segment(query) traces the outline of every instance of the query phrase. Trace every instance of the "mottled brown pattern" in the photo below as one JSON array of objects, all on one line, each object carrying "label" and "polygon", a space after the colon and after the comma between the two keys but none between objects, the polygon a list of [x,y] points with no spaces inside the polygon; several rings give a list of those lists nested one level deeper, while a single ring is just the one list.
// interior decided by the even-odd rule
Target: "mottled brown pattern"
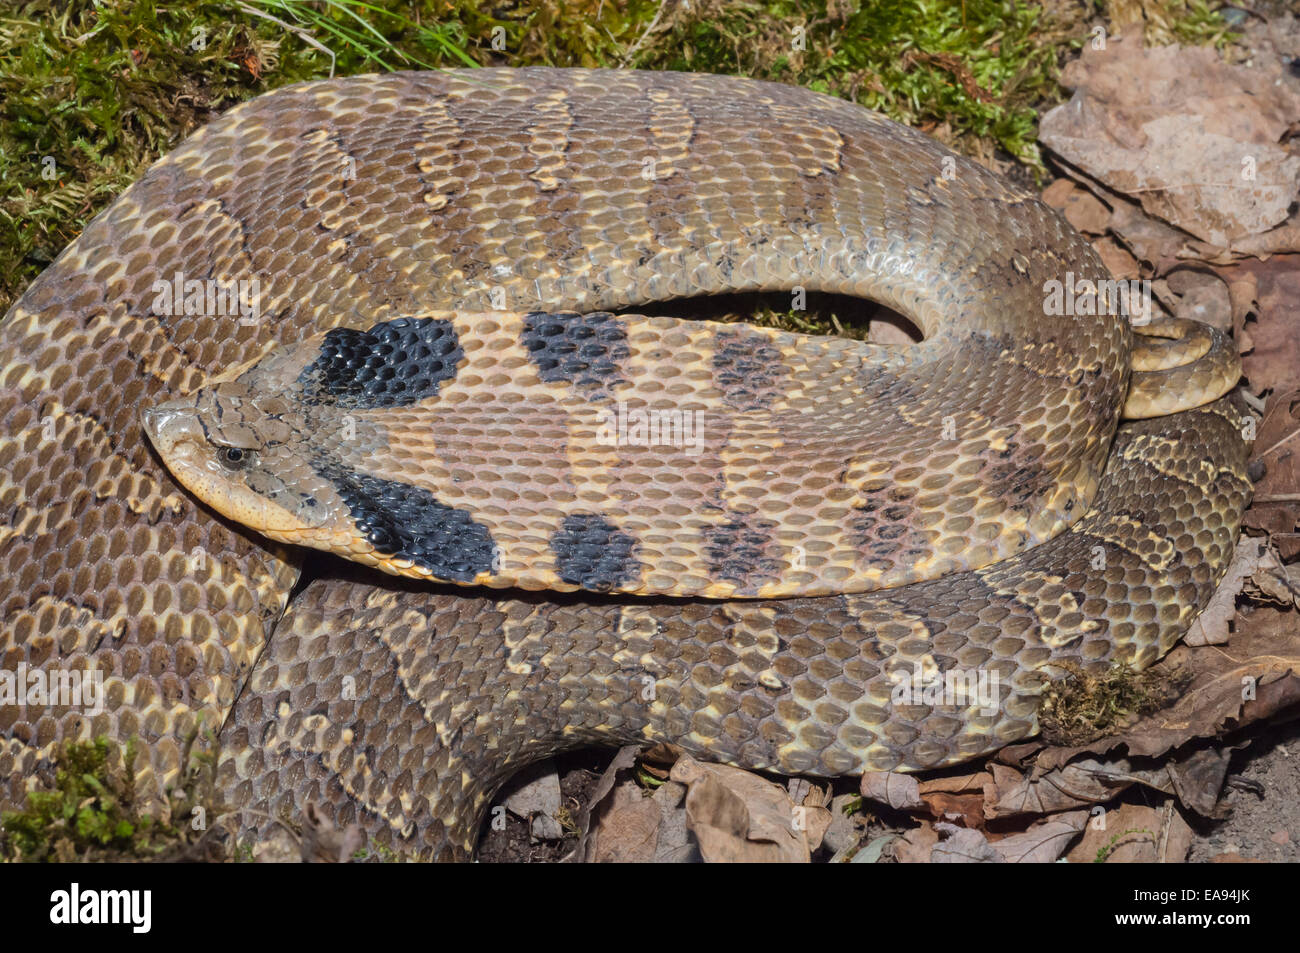
[{"label": "mottled brown pattern", "polygon": [[[794,412],[821,411],[812,447],[785,450],[819,480],[818,459],[830,459],[868,494],[878,482],[984,503],[964,471],[945,481],[921,468],[951,424],[970,463],[1015,425],[1058,483],[1053,520],[1087,510],[1129,376],[1126,323],[1038,320],[1042,282],[1064,271],[1101,273],[1089,246],[1043,205],[970,162],[943,179],[941,146],[851,105],[801,90],[720,77],[622,72],[482,70],[356,78],[291,87],[232,110],[176,148],[96,219],[11,309],[0,329],[0,666],[104,673],[103,711],[58,704],[0,705],[0,802],[9,807],[50,777],[57,743],[99,735],[142,741],[136,769],[146,793],[175,779],[182,738],[198,722],[221,730],[223,794],[247,838],[314,801],[339,824],[357,818],[376,839],[428,857],[465,856],[494,789],[515,766],[573,744],[672,739],[697,754],[751,766],[829,774],[953,764],[1034,732],[1037,689],[1055,660],[1152,662],[1182,634],[1224,570],[1246,494],[1238,417],[1227,405],[1131,427],[1089,515],[1063,535],[986,569],[874,594],[727,604],[522,596],[498,599],[365,574],[315,578],[295,593],[299,558],[216,517],[177,486],[141,437],[139,408],[183,395],[328,328],[438,312],[622,309],[694,294],[802,288],[872,297],[913,317],[928,343],[879,360],[860,380],[865,409],[822,403],[791,374],[772,423],[748,435],[761,444]],[[155,281],[258,278],[261,308],[248,325],[219,314],[154,313]],[[709,475],[707,525],[774,519],[761,474],[734,479],[737,450]],[[993,707],[894,697],[910,672],[998,674]],[[1062,389],[1057,366],[1023,358],[1048,344],[1097,377],[1081,390]],[[1024,545],[1025,527],[988,523],[1004,556]],[[358,421],[366,453],[383,449],[379,421]],[[602,458],[587,473],[598,483],[621,462]],[[574,426],[562,444],[570,459],[586,437]],[[848,352],[827,342],[803,366]],[[1047,525],[1028,526],[1031,543],[1052,534]],[[1099,545],[1107,568],[1090,568]]]},{"label": "mottled brown pattern", "polygon": [[762,336],[748,333],[745,328],[729,329],[717,331],[714,337],[712,364],[714,382],[729,407],[740,413],[770,410],[772,404],[790,390],[790,371],[784,362],[782,353]]},{"label": "mottled brown pattern", "polygon": [[773,534],[777,525],[772,521],[757,517],[750,513],[727,511],[724,515],[725,522],[710,527],[705,531],[707,555],[711,563],[711,578],[731,582],[742,588],[742,595],[752,595],[764,584],[777,578],[782,568],[780,561],[775,557]]},{"label": "mottled brown pattern", "polygon": [[[465,857],[497,783],[515,767],[551,751],[587,745],[673,741],[697,756],[777,771],[832,775],[938,767],[978,756],[1036,732],[1038,693],[1062,661],[1098,671],[1114,660],[1145,667],[1170,648],[1209,598],[1231,554],[1240,512],[1249,494],[1240,414],[1224,400],[1206,409],[1124,427],[1116,451],[1129,465],[1110,469],[1095,507],[1066,535],[989,569],[874,594],[755,602],[665,604],[556,597],[476,599],[451,591],[377,588],[364,576],[314,581],[290,609],[271,652],[235,708],[230,736],[239,755],[223,762],[223,778],[242,806],[285,817],[307,801],[327,802],[341,821],[357,821],[380,842],[431,857]],[[1178,508],[1178,559],[1162,569],[1135,572],[1133,512],[1149,520]],[[898,693],[917,671],[925,679],[986,678],[990,699],[911,701]],[[1140,461],[1167,434],[1183,449],[1161,470]],[[343,677],[361,672],[356,702],[343,697]],[[245,815],[246,835],[270,830],[259,813]],[[1215,472],[1189,480],[1212,447]],[[412,794],[397,805],[389,794],[398,780]],[[471,724],[489,710],[501,732]],[[1091,569],[1096,546],[1105,556],[1106,569]]]}]

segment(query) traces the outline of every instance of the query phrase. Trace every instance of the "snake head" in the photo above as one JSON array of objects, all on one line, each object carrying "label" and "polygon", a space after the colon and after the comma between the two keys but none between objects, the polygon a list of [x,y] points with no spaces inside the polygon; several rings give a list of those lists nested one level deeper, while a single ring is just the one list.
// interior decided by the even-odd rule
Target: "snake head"
[{"label": "snake head", "polygon": [[237,382],[203,389],[189,397],[141,409],[141,426],[172,475],[193,495],[223,515],[271,537],[291,541],[318,522],[313,517],[309,491],[287,485],[275,472],[282,470],[293,427],[284,420],[285,403],[277,398],[258,398],[247,395]]},{"label": "snake head", "polygon": [[[496,549],[488,531],[463,512],[439,502],[429,489],[389,479],[366,469],[375,454],[387,448],[391,426],[369,411],[410,405],[451,374],[454,335],[449,345],[446,322],[430,320],[387,322],[378,334],[336,329],[276,349],[232,379],[204,387],[190,396],[141,410],[141,426],[174,478],[195,497],[224,516],[276,541],[321,549],[394,574],[472,583],[490,575]],[[414,375],[393,372],[391,354],[420,356],[424,362]]]},{"label": "snake head", "polygon": [[320,449],[323,434],[332,430],[331,422],[306,418],[298,379],[304,364],[312,359],[319,347],[317,339],[308,339],[299,345],[278,349],[233,379],[203,387],[189,396],[141,409],[141,426],[167,468],[184,489],[222,515],[277,541],[333,549],[344,524],[339,522],[341,504],[331,485],[310,464],[310,454]]}]

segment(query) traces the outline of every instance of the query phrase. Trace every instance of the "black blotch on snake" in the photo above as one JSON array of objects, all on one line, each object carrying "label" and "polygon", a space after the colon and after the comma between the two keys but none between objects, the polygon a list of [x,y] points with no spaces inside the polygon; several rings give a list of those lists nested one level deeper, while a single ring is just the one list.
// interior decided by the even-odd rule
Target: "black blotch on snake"
[{"label": "black blotch on snake", "polygon": [[739,412],[763,411],[788,390],[787,369],[781,352],[763,335],[741,330],[719,330],[715,336],[712,363],[714,383],[722,393],[727,404]]},{"label": "black blotch on snake", "polygon": [[469,514],[441,502],[424,489],[358,472],[336,461],[316,460],[312,468],[332,485],[348,507],[357,530],[381,553],[408,560],[426,569],[438,579],[456,582],[471,582],[478,575],[492,570],[496,545],[487,528],[473,521]]},{"label": "black blotch on snake", "polygon": [[729,581],[746,591],[755,590],[764,583],[779,579],[783,567],[782,563],[772,555],[773,533],[777,524],[771,520],[744,513],[733,513],[729,522],[704,530],[710,577],[719,580]]},{"label": "black blotch on snake", "polygon": [[298,379],[307,403],[329,404],[348,409],[364,410],[408,406],[437,394],[442,383],[455,377],[458,365],[465,355],[450,320],[429,318],[400,318],[377,324],[366,331],[336,327],[325,335],[317,359],[303,370]]},{"label": "black blotch on snake", "polygon": [[608,312],[577,313],[573,312],[532,312],[525,316],[521,339],[544,382],[570,383],[591,397],[622,380],[620,365],[629,355],[626,331],[614,315]]},{"label": "black blotch on snake", "polygon": [[552,536],[550,546],[556,557],[558,574],[563,581],[593,591],[603,592],[636,579],[642,570],[635,556],[637,545],[635,538],[623,533],[597,514],[574,514],[564,518],[561,529]]}]

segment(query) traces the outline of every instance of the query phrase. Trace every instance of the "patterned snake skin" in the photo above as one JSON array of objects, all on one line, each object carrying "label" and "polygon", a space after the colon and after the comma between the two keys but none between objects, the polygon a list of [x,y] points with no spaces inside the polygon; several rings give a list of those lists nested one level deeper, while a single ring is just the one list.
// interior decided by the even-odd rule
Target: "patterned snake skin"
[{"label": "patterned snake skin", "polygon": [[[544,70],[370,76],[292,87],[234,109],[181,145],[96,219],[16,303],[0,330],[0,657],[5,671],[101,671],[106,695],[101,712],[74,705],[0,704],[0,775],[7,804],[44,779],[59,741],[100,735],[143,740],[137,775],[149,790],[176,774],[182,739],[199,719],[220,732],[222,791],[247,837],[314,801],[339,824],[357,820],[379,841],[427,858],[468,856],[486,803],[511,770],[558,749],[596,742],[665,740],[740,765],[828,775],[951,765],[1035,732],[1037,695],[1054,662],[1151,664],[1182,635],[1223,574],[1247,497],[1241,417],[1228,401],[1115,429],[1120,413],[1167,412],[1170,389],[1213,399],[1237,378],[1220,337],[1182,327],[1135,347],[1125,318],[1044,315],[1044,283],[1106,277],[1090,246],[1041,203],[920,135],[846,103],[787,87],[709,76]],[[792,408],[823,424],[816,450],[838,454],[836,480],[853,492],[828,518],[838,535],[804,580],[772,527],[831,485],[792,448],[781,456],[795,485],[770,486],[717,446],[705,496],[717,504],[731,578],[704,555],[669,586],[654,562],[640,575],[593,573],[574,584],[641,592],[767,595],[757,564],[794,583],[779,592],[839,592],[820,598],[724,602],[540,594],[496,599],[335,565],[299,585],[299,557],[212,515],[178,487],[141,435],[140,410],[191,394],[323,332],[479,313],[478,325],[452,325],[466,350],[492,311],[518,347],[533,313],[593,313],[702,294],[802,288],[871,297],[911,317],[927,337],[917,348],[880,354],[853,344],[863,372],[835,384],[851,403]],[[773,408],[798,390],[794,349],[772,348],[773,333],[705,327],[675,331],[683,375],[698,367],[722,401]],[[214,309],[213,284],[258,279],[255,309]],[[483,399],[502,383],[460,371],[437,395]],[[512,366],[557,387],[582,387],[580,368],[547,382],[525,351]],[[953,676],[971,679],[954,700],[924,687]]]},{"label": "patterned snake skin", "polygon": [[[1071,410],[1058,404],[1042,423],[994,423],[973,408],[941,418],[950,433],[931,432],[931,399],[907,400],[949,377],[952,349],[982,359],[963,380],[980,393],[1026,385],[1030,395],[1060,380],[1029,371],[1028,358],[1008,348],[991,355],[982,337],[931,341],[898,355],[869,344],[732,325],[632,315],[492,312],[393,319],[363,330],[340,328],[281,349],[238,377],[144,412],[144,430],[176,479],[212,509],[277,541],[314,546],[397,575],[484,586],[686,597],[775,597],[869,591],[984,567],[1006,547],[1020,551],[1082,509],[1072,491],[1047,482],[1026,437],[1039,432],[1049,447]],[[907,465],[880,479],[886,456],[860,447],[878,442],[882,413],[908,423],[895,450]],[[917,431],[932,440],[927,449],[907,445]]]}]

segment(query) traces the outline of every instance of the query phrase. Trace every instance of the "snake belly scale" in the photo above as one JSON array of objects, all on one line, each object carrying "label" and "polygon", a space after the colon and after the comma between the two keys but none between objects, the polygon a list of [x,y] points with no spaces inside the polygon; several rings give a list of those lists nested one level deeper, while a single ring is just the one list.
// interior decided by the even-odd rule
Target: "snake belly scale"
[{"label": "snake belly scale", "polygon": [[[220,729],[222,785],[233,807],[284,815],[312,800],[419,856],[466,856],[485,804],[509,770],[563,746],[660,739],[744,765],[823,774],[944,766],[1035,732],[1036,697],[1054,662],[1150,664],[1184,632],[1223,572],[1248,493],[1240,413],[1220,396],[1237,374],[1215,333],[1182,334],[1195,360],[1172,371],[1120,316],[1045,317],[1042,286],[1067,272],[1100,282],[1106,273],[1087,243],[1038,201],[918,134],[849,104],[798,89],[721,77],[567,70],[490,70],[363,77],[291,87],[236,108],[180,145],[96,219],[12,308],[0,330],[0,657],[4,665],[103,672],[104,710],[0,706],[0,769],[11,803],[41,778],[59,741],[102,734],[145,741],[137,769],[145,786],[164,784],[196,719]],[[710,449],[694,548],[654,548],[662,524],[564,502],[564,473],[534,526],[503,548],[510,522],[443,481],[424,489],[507,552],[495,566],[398,552],[344,506],[371,546],[351,558],[425,578],[526,588],[620,590],[621,598],[540,592],[496,598],[333,567],[297,588],[301,557],[212,514],[179,487],[143,438],[138,414],[149,407],[195,419],[287,362],[301,373],[342,341],[439,326],[454,335],[424,342],[442,362],[433,399],[464,409],[506,390],[501,374],[533,375],[537,389],[599,402],[658,375],[645,347],[605,348],[612,377],[538,361],[526,342],[552,324],[601,338],[592,316],[692,295],[801,288],[871,297],[914,319],[926,341],[901,353],[761,332],[603,315],[623,343],[652,329],[708,371],[696,395],[722,434],[751,433]],[[256,313],[240,319],[199,307],[157,307],[158,283],[255,278],[261,286]],[[957,705],[901,704],[892,691],[909,672],[996,672],[993,700]],[[631,539],[642,559],[574,567],[553,540],[566,529],[585,545]],[[745,463],[764,433],[838,457],[835,494],[797,451]],[[816,515],[828,544],[800,562],[784,536],[816,495],[835,504]],[[256,529],[273,471],[232,511],[174,464],[179,482],[217,510]],[[815,353],[847,355],[806,392],[858,400],[788,408]],[[1192,381],[1196,396],[1152,410],[1179,413],[1115,427],[1158,382],[1162,396]],[[348,471],[313,471],[340,500],[374,498],[353,459]],[[253,429],[292,417],[290,395],[261,392]],[[253,439],[230,419],[212,447],[225,452]],[[773,463],[786,463],[791,491],[760,492]],[[644,462],[600,461],[605,489]],[[364,477],[412,486],[397,458]],[[392,441],[390,416],[356,425]],[[159,416],[147,427],[172,465]],[[250,832],[266,821],[254,811],[234,815]],[[483,488],[488,458],[462,487]],[[491,373],[472,359],[496,346]],[[573,460],[575,427],[557,445]],[[718,550],[766,558],[717,560]]]}]

